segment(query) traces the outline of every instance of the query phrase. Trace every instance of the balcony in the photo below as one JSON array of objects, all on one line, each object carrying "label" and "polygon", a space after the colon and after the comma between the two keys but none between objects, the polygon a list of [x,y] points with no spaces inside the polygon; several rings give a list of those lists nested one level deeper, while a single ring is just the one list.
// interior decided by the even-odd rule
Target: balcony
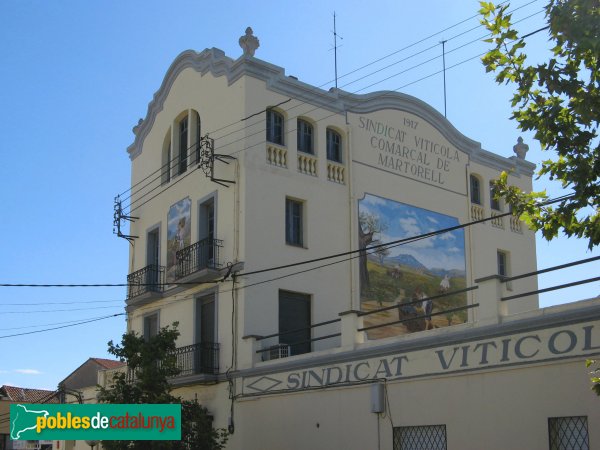
[{"label": "balcony", "polygon": [[128,292],[127,293],[127,301],[133,300],[137,303],[147,302],[161,297],[164,289],[165,279],[165,269],[163,266],[149,265],[139,270],[131,273],[127,277]]},{"label": "balcony", "polygon": [[[203,381],[214,382],[216,376],[219,372],[219,343],[200,343],[177,348],[173,351],[176,358],[176,364],[181,373],[169,379],[172,384],[184,384],[190,381],[197,383]],[[114,376],[118,373],[125,373],[125,379],[127,383],[133,383],[136,378],[135,372],[126,366],[103,371],[99,384],[106,387],[114,382]]]},{"label": "balcony", "polygon": [[187,377],[197,375],[217,375],[219,372],[219,343],[198,343],[182,347],[176,349],[175,354],[177,362],[177,366],[180,370],[180,374],[173,378]]},{"label": "balcony", "polygon": [[221,266],[219,255],[220,249],[224,245],[222,240],[206,238],[176,252],[177,264],[177,283],[184,283],[213,280],[222,276],[219,270]]}]

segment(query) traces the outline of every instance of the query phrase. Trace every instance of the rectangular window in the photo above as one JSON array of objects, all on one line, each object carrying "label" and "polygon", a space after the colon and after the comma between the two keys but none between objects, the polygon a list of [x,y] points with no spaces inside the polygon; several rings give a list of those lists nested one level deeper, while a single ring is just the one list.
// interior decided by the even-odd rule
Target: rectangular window
[{"label": "rectangular window", "polygon": [[311,124],[304,120],[298,119],[297,124],[297,150],[303,152],[311,154],[315,153],[314,152],[313,139],[313,128]]},{"label": "rectangular window", "polygon": [[508,256],[506,252],[498,250],[497,253],[497,263],[498,275],[505,277],[509,277],[508,262]]},{"label": "rectangular window", "polygon": [[311,336],[311,306],[310,295],[280,290],[279,293],[279,341],[280,345],[288,345],[290,349],[290,355],[296,355],[310,352],[312,347],[310,342]]},{"label": "rectangular window", "polygon": [[557,417],[548,419],[549,445],[549,450],[589,450],[589,438],[588,431],[587,416],[580,416],[578,417]]},{"label": "rectangular window", "polygon": [[340,163],[342,162],[342,156],[341,135],[333,130],[327,128],[326,133],[327,157],[328,160]]},{"label": "rectangular window", "polygon": [[202,243],[199,253],[200,261],[199,260],[200,267],[211,267],[214,265],[215,251],[214,245],[215,233],[215,198],[213,197],[201,204],[199,208],[199,239]]},{"label": "rectangular window", "polygon": [[285,225],[286,243],[290,245],[303,246],[303,202],[287,198],[286,201],[286,216]]},{"label": "rectangular window", "polygon": [[433,450],[447,450],[446,425],[432,425],[430,426],[415,426],[393,427],[393,450],[420,450],[424,449]]},{"label": "rectangular window", "polygon": [[195,318],[195,346],[193,354],[193,365],[194,373],[214,373],[218,367],[217,336],[216,308],[215,295],[211,294],[196,299]]},{"label": "rectangular window", "polygon": [[[502,277],[510,277],[511,273],[510,268],[510,260],[508,252],[497,250],[497,264],[498,274]],[[504,283],[507,290],[512,291],[512,282],[508,281]]]},{"label": "rectangular window", "polygon": [[284,131],[283,116],[275,111],[273,110],[267,110],[266,115],[266,141],[274,143],[280,145],[284,145]]},{"label": "rectangular window", "polygon": [[[147,290],[152,290],[158,286],[159,282],[160,248],[160,228],[157,227],[147,233],[147,265],[146,278]],[[158,285],[154,287],[151,285]]]},{"label": "rectangular window", "polygon": [[182,173],[186,171],[188,162],[187,160],[188,154],[188,118],[186,115],[179,123],[179,173]]},{"label": "rectangular window", "polygon": [[147,340],[157,335],[159,330],[159,313],[154,313],[144,317],[144,326],[143,324],[144,339]]}]

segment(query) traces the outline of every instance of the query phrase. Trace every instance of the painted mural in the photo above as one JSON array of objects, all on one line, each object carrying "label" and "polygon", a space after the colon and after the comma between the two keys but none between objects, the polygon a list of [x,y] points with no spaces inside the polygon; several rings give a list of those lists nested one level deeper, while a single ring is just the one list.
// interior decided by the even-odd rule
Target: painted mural
[{"label": "painted mural", "polygon": [[[359,260],[361,311],[370,311],[396,305],[396,308],[364,316],[364,326],[366,327],[403,320],[403,322],[367,331],[369,339],[377,339],[463,323],[467,321],[467,310],[449,311],[467,305],[466,293],[450,294],[466,287],[465,242],[464,233],[461,229],[398,245],[362,251]],[[367,194],[359,203],[359,244],[362,249],[420,235],[460,224],[456,218],[373,195]],[[447,296],[430,300],[427,298],[450,292]]]},{"label": "painted mural", "polygon": [[167,283],[173,282],[176,278],[177,272],[177,263],[176,252],[190,245],[191,245],[191,199],[186,197],[170,207],[168,214],[167,221]]}]

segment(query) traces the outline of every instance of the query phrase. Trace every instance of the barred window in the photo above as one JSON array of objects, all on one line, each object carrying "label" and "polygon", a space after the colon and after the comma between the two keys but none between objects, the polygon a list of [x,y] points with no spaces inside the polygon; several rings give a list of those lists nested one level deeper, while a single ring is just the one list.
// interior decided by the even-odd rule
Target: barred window
[{"label": "barred window", "polygon": [[424,449],[433,450],[447,450],[446,433],[446,425],[431,425],[429,426],[416,426],[394,427],[393,432],[393,450],[420,450]]},{"label": "barred window", "polygon": [[577,417],[557,417],[548,419],[549,441],[549,446],[550,450],[589,450],[589,441],[587,420],[587,416],[581,416]]}]

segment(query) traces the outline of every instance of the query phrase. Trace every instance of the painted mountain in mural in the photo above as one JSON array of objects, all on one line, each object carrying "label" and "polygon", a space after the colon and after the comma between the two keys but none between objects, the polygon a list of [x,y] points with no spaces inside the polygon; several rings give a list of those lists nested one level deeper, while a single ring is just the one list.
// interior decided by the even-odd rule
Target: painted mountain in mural
[{"label": "painted mountain in mural", "polygon": [[429,269],[424,265],[417,259],[413,256],[408,254],[399,254],[399,255],[392,257],[385,258],[385,263],[388,264],[404,265],[417,270],[425,271]]}]

